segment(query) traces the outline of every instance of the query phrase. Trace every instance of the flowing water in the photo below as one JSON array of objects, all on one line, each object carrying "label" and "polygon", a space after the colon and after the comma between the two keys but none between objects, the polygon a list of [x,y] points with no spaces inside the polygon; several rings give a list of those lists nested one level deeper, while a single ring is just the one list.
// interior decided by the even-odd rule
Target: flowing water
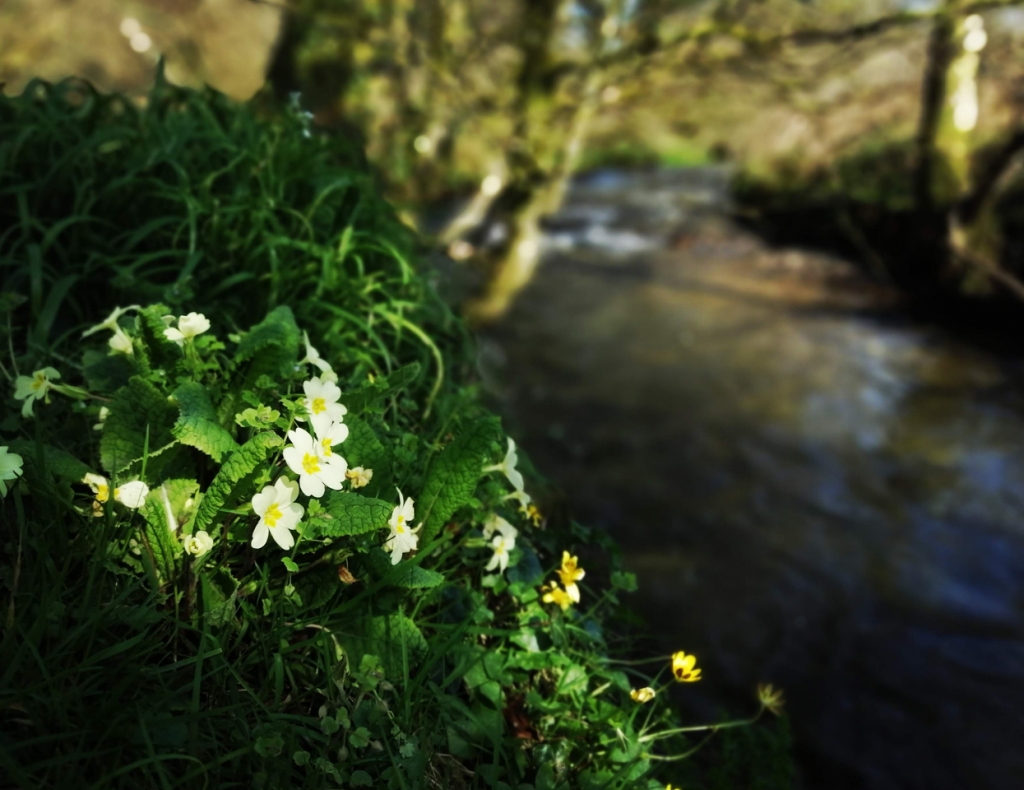
[{"label": "flowing water", "polygon": [[512,428],[535,462],[564,489],[575,517],[607,528],[624,547],[627,565],[640,576],[633,602],[668,648],[697,653],[706,680],[683,688],[694,719],[722,710],[750,711],[755,683],[769,680],[785,688],[804,786],[812,788],[1024,789],[1024,366],[959,343],[941,331],[905,320],[895,294],[864,281],[850,265],[820,253],[770,247],[729,220],[727,172],[711,169],[640,173],[602,172],[579,180],[547,233],[545,263],[507,317],[483,337],[484,366]]}]

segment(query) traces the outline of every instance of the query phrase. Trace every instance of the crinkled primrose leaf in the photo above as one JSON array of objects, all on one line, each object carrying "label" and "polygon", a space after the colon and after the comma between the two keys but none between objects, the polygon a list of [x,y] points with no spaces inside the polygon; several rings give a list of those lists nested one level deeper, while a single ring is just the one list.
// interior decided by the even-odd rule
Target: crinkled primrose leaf
[{"label": "crinkled primrose leaf", "polygon": [[208,455],[219,463],[225,454],[238,448],[238,444],[226,430],[217,422],[217,415],[206,389],[200,383],[189,381],[180,385],[174,392],[172,396],[180,408],[180,414],[172,430],[174,436],[183,444],[196,448]]},{"label": "crinkled primrose leaf", "polygon": [[273,432],[263,432],[255,435],[247,442],[229,455],[207,490],[199,506],[193,525],[193,531],[205,529],[212,523],[220,509],[231,495],[236,485],[245,477],[253,472],[264,461],[271,451],[284,445],[284,440]]},{"label": "crinkled primrose leaf", "polygon": [[494,442],[499,441],[501,437],[500,421],[492,416],[473,422],[452,442],[437,455],[430,464],[419,498],[423,527],[421,538],[424,543],[430,542],[439,532],[447,520],[460,508],[468,503],[476,489],[484,462]]},{"label": "crinkled primrose leaf", "polygon": [[371,495],[393,491],[392,480],[392,463],[391,452],[387,449],[367,422],[351,415],[346,415],[345,422],[349,429],[349,434],[343,445],[343,450],[350,469],[360,467],[373,470],[373,475],[371,481],[364,490],[366,494]]},{"label": "crinkled primrose leaf", "polygon": [[100,445],[101,466],[110,473],[121,471],[133,463],[142,459],[147,450],[147,428],[148,432],[148,452],[151,457],[175,441],[172,431],[177,417],[176,409],[154,385],[139,376],[130,379],[127,385],[115,393],[105,425]]},{"label": "crinkled primrose leaf", "polygon": [[414,362],[396,370],[386,377],[380,377],[371,383],[349,393],[345,397],[345,403],[351,412],[363,412],[371,407],[380,400],[393,396],[416,381],[420,374],[420,365]]},{"label": "crinkled primrose leaf", "polygon": [[386,580],[387,585],[405,589],[431,589],[441,585],[445,579],[444,575],[435,571],[407,562],[403,562],[393,565],[387,553],[378,548],[374,548],[362,556],[364,562],[378,578]]},{"label": "crinkled primrose leaf", "polygon": [[256,325],[241,338],[235,357],[237,362],[254,361],[248,377],[253,380],[262,375],[287,377],[291,375],[297,360],[302,337],[290,306],[279,306],[269,313],[263,321]]},{"label": "crinkled primrose leaf", "polygon": [[338,537],[360,535],[386,528],[393,505],[381,500],[349,492],[339,491],[330,493],[323,499],[324,511],[308,521],[318,535],[334,538]]}]

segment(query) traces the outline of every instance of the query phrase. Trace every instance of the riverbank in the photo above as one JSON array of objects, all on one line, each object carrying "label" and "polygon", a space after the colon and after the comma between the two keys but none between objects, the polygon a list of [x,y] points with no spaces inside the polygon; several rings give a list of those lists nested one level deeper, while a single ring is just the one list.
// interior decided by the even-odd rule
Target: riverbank
[{"label": "riverbank", "polygon": [[1002,788],[1014,786],[1024,770],[1012,736],[1024,701],[1024,618],[1020,610],[1024,564],[1024,413],[1021,365],[909,319],[898,292],[873,283],[841,259],[791,247],[773,248],[729,219],[726,172],[706,170],[593,175],[580,181],[549,229],[545,264],[504,321],[486,334],[485,362],[496,398],[513,418],[524,447],[567,493],[569,508],[582,520],[603,525],[627,548],[627,564],[640,575],[639,607],[667,644],[685,644],[705,661],[705,682],[680,700],[696,720],[745,702],[755,682],[772,681],[786,687],[797,752],[807,788]]}]

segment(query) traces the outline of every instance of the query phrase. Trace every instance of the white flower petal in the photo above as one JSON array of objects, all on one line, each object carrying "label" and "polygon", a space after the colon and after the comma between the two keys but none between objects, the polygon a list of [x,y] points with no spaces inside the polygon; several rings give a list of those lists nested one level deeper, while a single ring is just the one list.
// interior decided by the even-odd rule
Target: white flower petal
[{"label": "white flower petal", "polygon": [[251,542],[251,546],[256,549],[262,548],[266,544],[269,534],[269,529],[265,522],[260,520],[253,533]]},{"label": "white flower petal", "polygon": [[300,489],[298,483],[286,477],[282,476],[275,482],[274,486],[277,496],[277,501],[282,510],[286,509],[294,503],[298,497]]},{"label": "white flower petal", "polygon": [[149,492],[149,488],[143,481],[131,481],[120,486],[115,490],[114,495],[115,499],[127,507],[133,509],[138,509],[144,504]]},{"label": "white flower petal", "polygon": [[302,474],[299,479],[301,491],[307,496],[314,498],[321,498],[325,492],[325,485],[318,475],[314,475]]},{"label": "white flower petal", "polygon": [[288,529],[282,527],[279,522],[278,526],[270,530],[271,535],[280,548],[287,550],[293,547],[295,541],[293,533]]},{"label": "white flower petal", "polygon": [[258,493],[253,496],[251,503],[254,511],[258,516],[262,517],[270,506],[276,502],[278,497],[278,491],[272,486],[266,486]]}]

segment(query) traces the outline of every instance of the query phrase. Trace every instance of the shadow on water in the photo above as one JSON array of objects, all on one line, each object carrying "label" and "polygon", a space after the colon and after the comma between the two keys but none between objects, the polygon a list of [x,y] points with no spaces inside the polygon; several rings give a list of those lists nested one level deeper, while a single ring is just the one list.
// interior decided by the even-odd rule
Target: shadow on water
[{"label": "shadow on water", "polygon": [[529,453],[567,493],[574,516],[605,526],[620,542],[642,585],[634,601],[669,650],[683,648],[700,656],[706,681],[679,689],[689,717],[712,720],[723,709],[749,711],[756,682],[769,681],[785,687],[805,786],[816,788],[1024,788],[1024,535],[1024,364],[952,340],[940,330],[909,321],[898,294],[870,282],[840,259],[789,247],[772,247],[728,218],[728,171],[710,168],[687,171],[595,174],[577,182],[563,211],[550,222],[544,266],[507,318],[483,337],[484,370]]}]

